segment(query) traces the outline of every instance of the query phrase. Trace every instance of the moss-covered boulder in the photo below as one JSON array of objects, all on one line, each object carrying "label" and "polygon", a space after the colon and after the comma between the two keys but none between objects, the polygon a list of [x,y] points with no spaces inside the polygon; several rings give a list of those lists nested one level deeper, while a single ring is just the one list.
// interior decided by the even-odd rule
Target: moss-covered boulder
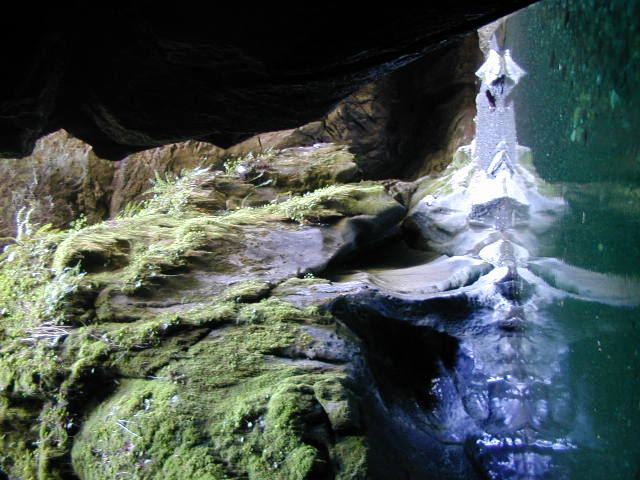
[{"label": "moss-covered boulder", "polygon": [[383,185],[369,182],[330,186],[253,208],[222,209],[205,199],[217,196],[219,173],[198,168],[178,179],[160,177],[147,200],[110,221],[62,232],[30,227],[28,216],[21,221],[20,241],[10,246],[0,260],[0,426],[0,470],[10,478],[80,479],[145,478],[257,479],[366,478],[367,450],[360,404],[361,390],[354,375],[359,345],[344,334],[325,307],[341,290],[315,295],[312,302],[298,302],[288,291],[331,283],[317,277],[332,260],[385,238],[401,221],[406,210],[388,194]]}]

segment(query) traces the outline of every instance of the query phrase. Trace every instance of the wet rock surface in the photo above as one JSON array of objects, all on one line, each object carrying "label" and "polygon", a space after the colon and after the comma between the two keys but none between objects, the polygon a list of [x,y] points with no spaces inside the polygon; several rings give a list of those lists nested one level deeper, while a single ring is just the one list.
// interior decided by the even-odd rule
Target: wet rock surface
[{"label": "wet rock surface", "polygon": [[[475,164],[471,146],[452,151],[469,138],[469,69],[476,67],[469,39],[407,69],[359,91],[322,120],[296,129],[254,137],[225,151],[207,142],[181,142],[132,155],[114,165],[109,219],[62,232],[19,229],[20,238],[3,253],[0,271],[0,466],[9,478],[106,478],[307,479],[468,479],[509,468],[546,473],[549,447],[543,443],[531,464],[517,462],[530,424],[544,425],[548,418],[572,421],[567,395],[544,384],[545,377],[556,381],[565,350],[556,333],[541,324],[525,325],[527,302],[545,303],[544,281],[575,296],[585,291],[598,300],[618,302],[623,298],[599,298],[598,284],[610,279],[548,259],[539,260],[535,233],[544,232],[564,205],[553,197],[553,189],[529,170],[530,154],[517,148],[519,168],[498,156],[490,175]],[[517,172],[526,194],[518,201],[492,196],[496,176]],[[408,98],[415,98],[421,111],[434,104],[440,108],[429,120],[413,111]],[[512,382],[526,375],[531,387],[523,394]],[[529,337],[546,338],[544,349],[535,349]],[[398,174],[403,180],[360,181]],[[396,128],[412,131],[403,145]]]},{"label": "wet rock surface", "polygon": [[[630,279],[592,271],[559,258],[545,258],[562,215],[573,215],[571,235],[585,228],[585,212],[598,201],[611,229],[635,216],[638,190],[609,182],[564,185],[562,194],[578,211],[567,213],[558,188],[543,181],[532,167],[531,151],[517,145],[513,129],[501,146],[485,129],[488,114],[505,113],[507,80],[482,75],[478,137],[486,142],[456,149],[471,138],[477,40],[463,38],[353,93],[319,120],[296,128],[255,135],[225,150],[203,140],[175,143],[132,154],[116,163],[100,160],[88,145],[62,131],[43,140],[49,146],[33,155],[10,181],[35,200],[76,198],[56,226],[65,227],[77,212],[94,212],[87,225],[56,232],[33,224],[48,212],[22,217],[0,261],[0,478],[141,479],[379,479],[572,478],[554,464],[584,463],[583,470],[606,471],[612,461],[592,451],[575,458],[575,446],[590,435],[586,419],[593,403],[576,404],[575,386],[564,377],[571,349],[579,346],[593,362],[595,338],[584,336],[613,329],[610,319],[623,320],[629,333],[638,325],[616,306],[638,302],[640,290]],[[193,68],[187,43],[164,43],[156,54],[170,53],[162,62]],[[115,138],[132,138],[128,125],[114,125],[110,105],[104,105],[102,127]],[[488,56],[500,24],[492,26],[482,45]],[[286,88],[303,92],[315,69]],[[135,142],[146,142],[147,131],[139,130]],[[633,344],[621,364],[628,370]],[[593,233],[593,248],[606,249]],[[233,141],[250,135],[233,131]]]},{"label": "wet rock surface", "polygon": [[[80,152],[82,162],[107,166],[109,174],[98,176],[99,186],[85,180],[82,187],[99,196],[103,209],[84,226],[60,232],[19,229],[22,240],[6,250],[0,282],[0,295],[5,305],[0,315],[0,421],[5,434],[0,445],[0,467],[11,476],[110,478],[125,473],[142,478],[179,478],[202,475],[206,478],[358,479],[394,477],[381,459],[393,460],[405,472],[402,435],[384,420],[385,399],[404,377],[383,357],[396,354],[402,346],[380,347],[386,330],[365,313],[365,325],[340,317],[339,298],[371,299],[371,279],[361,275],[346,281],[333,281],[329,272],[400,240],[406,215],[419,184],[408,180],[441,169],[448,151],[469,136],[470,69],[476,68],[475,38],[455,42],[405,71],[363,88],[321,120],[292,130],[259,135],[225,150],[207,142],[186,141],[139,152],[113,163],[97,158],[93,148],[63,131],[47,138],[63,152]],[[39,174],[39,185],[62,197],[55,185],[59,176]],[[410,97],[432,112],[425,127]],[[418,338],[418,349],[430,349],[432,343],[417,330],[406,335]],[[412,421],[401,407],[391,416],[402,425]],[[383,437],[396,435],[397,448],[385,453]],[[418,123],[407,142],[401,146],[400,131]],[[360,181],[400,174],[407,180]],[[35,268],[39,268],[26,284],[20,279]],[[64,218],[57,226],[66,227],[72,218]],[[83,174],[92,172],[81,162]],[[25,344],[32,350],[24,359]]]}]

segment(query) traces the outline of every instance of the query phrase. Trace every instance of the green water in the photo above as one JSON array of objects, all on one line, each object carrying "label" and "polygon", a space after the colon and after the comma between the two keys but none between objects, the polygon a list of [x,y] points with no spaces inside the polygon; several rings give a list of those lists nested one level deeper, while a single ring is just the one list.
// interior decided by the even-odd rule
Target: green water
[{"label": "green water", "polygon": [[[572,211],[552,234],[555,245],[553,255],[570,264],[594,271],[628,276],[640,281],[640,0],[599,2],[592,0],[561,1],[546,0],[516,14],[507,24],[507,44],[520,65],[529,73],[518,88],[516,100],[519,143],[532,149],[536,167],[543,178],[562,185]],[[575,436],[583,441],[571,469],[571,479],[640,479],[640,309],[604,307],[597,304],[570,303],[556,306],[553,313],[566,334],[569,347],[568,366],[571,395],[575,396],[576,422]]]}]

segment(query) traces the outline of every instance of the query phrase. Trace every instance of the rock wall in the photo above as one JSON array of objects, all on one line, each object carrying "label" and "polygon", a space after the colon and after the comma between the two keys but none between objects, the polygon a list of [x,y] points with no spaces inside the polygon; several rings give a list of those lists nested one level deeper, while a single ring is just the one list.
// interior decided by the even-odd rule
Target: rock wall
[{"label": "rock wall", "polygon": [[[261,134],[225,150],[206,142],[190,141],[168,145],[139,152],[112,163],[99,158],[90,146],[62,130],[40,139],[31,157],[0,160],[0,173],[9,180],[0,185],[0,201],[3,207],[0,217],[0,237],[12,237],[15,232],[17,211],[23,206],[34,207],[33,220],[64,227],[83,214],[90,224],[116,215],[129,203],[142,200],[156,175],[175,175],[183,170],[203,166],[223,169],[225,160],[254,155],[256,159],[266,152],[308,146],[318,143],[334,143],[345,145],[354,156],[357,170],[350,171],[349,178],[380,179],[393,177],[411,180],[444,169],[459,146],[469,142],[473,135],[475,78],[473,73],[480,59],[477,36],[471,35],[455,41],[381,80],[369,84],[339,104],[323,119],[294,129]],[[281,190],[307,188],[302,180],[285,180],[281,169]],[[313,173],[307,169],[307,181],[315,182],[308,177]],[[286,168],[283,162],[277,168]]]},{"label": "rock wall", "polygon": [[476,36],[472,35],[452,43],[378,82],[372,83],[345,100],[324,119],[322,138],[349,144],[366,179],[395,178],[414,179],[427,174],[441,171],[449,164],[455,150],[473,137],[474,129],[476,79],[474,73],[481,60]]},{"label": "rock wall", "polygon": [[[16,229],[16,214],[22,207],[32,210],[31,218],[34,223],[43,224],[50,224],[57,228],[66,227],[74,220],[83,215],[90,224],[108,218],[110,210],[110,203],[115,167],[114,163],[97,157],[90,146],[62,130],[42,138],[38,141],[32,155],[21,159],[0,159],[0,213],[0,237],[14,237]],[[8,243],[0,239],[0,244]]]},{"label": "rock wall", "polygon": [[474,72],[481,63],[481,56],[476,35],[468,35],[426,55],[420,60],[378,81],[370,83],[340,103],[324,118],[296,129],[259,135],[228,149],[228,154],[241,155],[260,148],[283,148],[320,142],[336,142],[348,144],[365,179],[393,178],[414,179],[427,174],[441,171],[446,167],[458,147],[471,141],[474,131],[476,80]]}]

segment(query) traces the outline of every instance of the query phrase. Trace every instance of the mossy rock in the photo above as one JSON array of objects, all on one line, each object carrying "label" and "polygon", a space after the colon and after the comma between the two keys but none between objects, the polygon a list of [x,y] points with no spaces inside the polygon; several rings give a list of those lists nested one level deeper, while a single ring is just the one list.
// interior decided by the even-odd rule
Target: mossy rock
[{"label": "mossy rock", "polygon": [[357,179],[359,172],[354,155],[350,153],[346,145],[327,143],[304,147],[298,147],[267,151],[262,154],[251,154],[229,161],[228,164],[233,164],[237,170],[242,169],[243,175],[257,184],[269,186],[283,192],[303,193],[324,187],[351,182]]},{"label": "mossy rock", "polygon": [[337,470],[336,480],[364,480],[368,478],[367,474],[368,470],[367,466],[368,462],[368,448],[365,439],[361,436],[349,436],[343,438],[337,442],[334,449],[334,453],[338,467]]},{"label": "mossy rock", "polygon": [[[331,330],[332,317],[314,304],[296,306],[272,294],[285,279],[298,286],[326,285],[326,281],[294,278],[306,273],[299,263],[316,257],[304,249],[294,252],[275,241],[265,246],[269,232],[303,241],[308,233],[317,241],[323,264],[351,241],[340,229],[355,216],[362,225],[374,221],[386,227],[399,219],[401,208],[378,183],[366,182],[325,188],[279,203],[221,213],[202,211],[177,197],[103,223],[62,233],[46,231],[33,245],[40,249],[16,248],[22,263],[12,270],[0,265],[0,297],[11,300],[0,314],[0,468],[11,478],[57,479],[75,475],[82,479],[141,478],[205,478],[303,479],[360,470],[361,458],[348,459],[337,448],[346,437],[360,437],[357,397],[349,390],[348,364],[352,350],[329,360],[319,355],[324,337],[313,337],[314,328]],[[263,274],[274,269],[261,255],[266,252],[287,261],[276,278]],[[15,272],[28,272],[34,258],[40,258],[38,275],[21,282]],[[40,325],[54,296],[55,322]],[[60,331],[50,338],[37,339],[40,327]],[[24,323],[30,312],[40,312],[32,323]]]},{"label": "mossy rock", "polygon": [[[153,379],[122,381],[116,393],[90,414],[75,442],[72,455],[75,470],[82,479],[107,479],[124,470],[131,478],[176,478],[181,472],[190,471],[198,478],[306,479],[326,467],[327,458],[313,445],[305,442],[306,433],[324,424],[325,412],[315,396],[315,385],[328,379],[341,378],[346,374],[339,369],[323,369],[303,367],[286,362],[269,362],[265,354],[296,341],[305,342],[296,324],[282,324],[280,319],[266,323],[230,327],[194,345],[177,360],[155,373]],[[324,436],[330,450],[333,446],[327,431]]]}]

